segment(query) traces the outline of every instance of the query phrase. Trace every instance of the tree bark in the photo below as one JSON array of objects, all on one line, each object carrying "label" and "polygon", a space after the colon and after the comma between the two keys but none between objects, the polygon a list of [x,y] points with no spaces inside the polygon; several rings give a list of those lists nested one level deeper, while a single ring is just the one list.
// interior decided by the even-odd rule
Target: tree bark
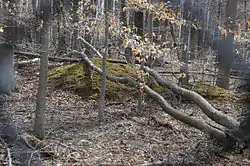
[{"label": "tree bark", "polygon": [[102,67],[103,73],[102,71],[101,86],[100,98],[99,107],[99,112],[98,117],[100,122],[103,122],[104,120],[105,101],[106,87],[106,77],[107,73],[106,62],[108,54],[108,12],[109,4],[107,0],[105,2],[104,14],[105,20],[105,39],[104,43],[105,47],[105,53],[102,59]]},{"label": "tree bark", "polygon": [[205,114],[214,121],[219,124],[229,129],[238,129],[239,125],[239,123],[235,120],[227,115],[220,112],[214,108],[201,96],[197,93],[193,91],[190,91],[186,89],[182,88],[175,84],[170,82],[168,82],[162,78],[161,77],[157,72],[147,67],[144,67],[144,70],[154,77],[159,84],[165,87],[169,88],[178,94],[188,99],[193,101],[196,105],[200,107]]},{"label": "tree bark", "polygon": [[[148,12],[148,33],[149,41],[152,42],[153,42],[153,13]],[[152,56],[149,52],[149,57],[147,61],[149,62],[147,63],[149,67],[152,67],[154,62],[154,57],[152,57]],[[148,3],[151,4],[151,0],[149,0]]]},{"label": "tree bark", "polygon": [[36,20],[35,24],[34,31],[35,32],[34,37],[33,37],[36,44],[40,44],[41,37],[40,30],[38,30],[39,28],[37,27],[41,26],[39,24],[40,19],[38,18],[40,13],[40,1],[36,0],[32,0],[32,5],[33,13],[37,19]]},{"label": "tree bark", "polygon": [[[67,53],[66,34],[64,33],[67,33],[64,28],[65,24],[64,18],[63,15],[66,15],[66,11],[62,9],[64,9],[64,8],[60,6],[60,10],[57,17],[57,25],[58,41],[58,45],[57,50],[59,51],[57,51],[59,55],[62,55]],[[65,3],[64,6],[65,8]]]},{"label": "tree bark", "polygon": [[175,109],[170,105],[169,105],[163,97],[157,93],[147,86],[145,86],[145,91],[149,97],[157,102],[163,109],[163,111],[170,115],[176,119],[181,121],[206,133],[214,137],[219,140],[222,140],[226,138],[226,136],[224,132],[215,128],[195,117],[190,116]]},{"label": "tree bark", "polygon": [[45,125],[46,121],[45,114],[46,105],[45,104],[46,98],[47,82],[48,62],[48,55],[50,39],[50,29],[51,23],[48,21],[50,21],[51,13],[50,8],[51,10],[51,5],[50,0],[41,0],[41,12],[39,13],[42,13],[41,18],[44,24],[43,25],[42,31],[41,42],[42,49],[40,65],[39,80],[39,84],[37,96],[37,103],[35,115],[34,133],[37,138],[43,139],[45,136]]},{"label": "tree bark", "polygon": [[[126,0],[121,0],[121,12],[120,19],[122,24],[120,24],[124,27],[128,27],[127,20],[127,12],[124,10],[123,10],[126,6]],[[135,62],[135,58],[133,56],[132,49],[130,47],[126,47],[128,48],[125,48],[125,57],[128,62],[132,64],[136,63]],[[121,45],[122,43],[124,41],[121,41]]]},{"label": "tree bark", "polygon": [[135,14],[134,22],[136,29],[137,27],[136,31],[137,35],[142,36],[143,36],[143,12],[139,11],[136,11]]},{"label": "tree bark", "polygon": [[77,38],[78,36],[78,31],[80,30],[78,30],[80,26],[79,23],[79,16],[77,10],[78,12],[79,4],[78,6],[79,0],[73,0],[72,13],[73,11],[72,15],[73,21],[73,28],[72,43],[72,49],[74,50],[78,50],[78,46],[79,47]]},{"label": "tree bark", "polygon": [[0,95],[3,94],[5,94],[10,95],[14,89],[15,85],[14,74],[14,63],[13,54],[14,50],[13,46],[5,43],[1,43],[3,44],[0,44]]},{"label": "tree bark", "polygon": [[226,19],[225,23],[227,32],[227,35],[220,41],[219,42],[218,52],[219,66],[219,74],[216,83],[216,85],[220,87],[225,89],[229,89],[229,80],[230,82],[229,76],[232,62],[234,54],[235,54],[233,49],[234,45],[233,43],[234,39],[234,35],[233,33],[235,29],[235,20],[237,12],[237,0],[229,0],[227,1],[226,12]]}]

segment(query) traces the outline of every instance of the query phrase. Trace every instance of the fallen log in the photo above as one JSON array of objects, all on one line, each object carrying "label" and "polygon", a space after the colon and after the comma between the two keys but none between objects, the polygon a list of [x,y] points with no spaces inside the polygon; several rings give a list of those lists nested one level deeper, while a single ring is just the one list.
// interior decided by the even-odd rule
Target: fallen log
[{"label": "fallen log", "polygon": [[[48,59],[49,61],[62,62],[68,62],[75,63],[79,63],[81,59],[77,58],[67,58],[53,57],[49,56]],[[18,57],[19,56],[26,56],[30,58],[39,58],[40,60],[41,56],[42,55],[35,53],[29,52],[25,52],[18,51],[14,52],[14,55]]]},{"label": "fallen log", "polygon": [[[202,131],[209,134],[215,138],[219,140],[225,139],[226,138],[226,134],[224,133],[223,129],[219,130],[218,128],[215,128],[208,124],[204,122],[200,119],[195,117],[190,116],[176,109],[175,109],[169,104],[167,102],[162,96],[154,91],[146,85],[144,85],[144,89],[147,95],[152,99],[158,103],[163,109],[163,111],[170,115],[176,119],[181,121]],[[111,75],[107,75],[107,79],[111,81],[118,82],[123,84],[127,84],[130,86],[138,87],[139,85],[138,86],[139,83],[134,80],[128,78],[116,77]],[[72,51],[72,52],[68,54],[77,54],[78,56],[82,55],[82,61],[89,67],[93,70],[100,74],[102,74],[102,70],[98,67],[93,64],[89,59],[86,54],[76,51]]]},{"label": "fallen log", "polygon": [[[27,57],[31,58],[31,60],[27,60],[16,63],[19,65],[24,65],[36,62],[41,58],[41,55],[37,53],[27,52],[15,51],[14,54],[17,57],[23,56],[27,56]],[[58,62],[62,62],[79,63],[81,60],[82,59],[78,57],[76,58],[67,58],[55,57],[49,56],[48,59],[49,61]],[[126,63],[129,63],[123,60],[109,59],[106,61],[114,63],[128,64]],[[62,55],[65,57],[70,56],[70,54],[65,54],[67,55]]]},{"label": "fallen log", "polygon": [[153,76],[158,83],[163,86],[171,89],[176,93],[188,99],[193,101],[196,105],[200,107],[205,114],[211,119],[217,123],[229,129],[234,129],[232,130],[238,129],[239,125],[239,122],[238,122],[231,117],[226,115],[221,112],[220,112],[213,107],[200,95],[197,93],[193,91],[188,90],[177,85],[173,83],[169,82],[161,77],[157,72],[145,66],[144,67],[145,72],[147,72],[152,76]]}]

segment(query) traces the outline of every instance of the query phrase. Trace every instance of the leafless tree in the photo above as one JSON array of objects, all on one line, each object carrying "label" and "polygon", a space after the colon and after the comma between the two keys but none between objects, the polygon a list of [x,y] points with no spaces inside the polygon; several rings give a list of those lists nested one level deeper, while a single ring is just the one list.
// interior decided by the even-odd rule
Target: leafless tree
[{"label": "leafless tree", "polygon": [[50,24],[51,10],[51,1],[49,0],[41,0],[40,3],[40,16],[43,23],[43,25],[41,31],[41,45],[42,49],[40,65],[39,84],[37,96],[37,103],[35,115],[34,134],[39,138],[44,138],[45,134],[45,124],[46,120],[45,117],[46,103],[45,105],[46,97],[47,82],[48,62],[48,54],[50,39],[50,30],[51,22]]},{"label": "leafless tree", "polygon": [[107,16],[108,18],[108,12],[109,4],[107,0],[105,1],[104,14],[106,19],[105,20],[105,51],[104,55],[102,59],[102,71],[103,69],[102,77],[101,88],[100,99],[99,108],[99,112],[98,117],[99,115],[99,121],[103,121],[104,119],[105,102],[106,86],[106,81],[107,69],[106,64],[108,53],[108,21]]}]

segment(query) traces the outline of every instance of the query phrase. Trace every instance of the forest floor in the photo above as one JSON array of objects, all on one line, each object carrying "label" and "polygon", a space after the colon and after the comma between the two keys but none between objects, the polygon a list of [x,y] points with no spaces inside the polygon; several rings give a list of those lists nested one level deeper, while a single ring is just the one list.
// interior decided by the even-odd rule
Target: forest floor
[{"label": "forest floor", "polygon": [[[42,160],[48,165],[63,165],[67,166],[74,165],[123,165],[125,166],[156,162],[163,162],[167,165],[180,166],[199,166],[212,165],[219,166],[223,165],[228,166],[239,166],[250,165],[250,161],[249,154],[236,152],[223,152],[212,138],[198,130],[172,118],[168,115],[162,112],[160,107],[155,103],[148,99],[142,113],[136,113],[136,102],[132,100],[122,103],[107,102],[105,113],[105,122],[99,125],[97,116],[98,114],[97,101],[83,100],[79,97],[69,92],[49,89],[46,99],[47,106],[46,115],[48,125],[46,129],[48,133],[44,141],[49,147],[54,155],[50,156],[41,155]],[[17,82],[19,90],[10,97],[5,105],[5,109],[12,115],[12,117],[23,130],[30,134],[32,133],[38,81],[38,67],[31,66],[18,69],[18,77]],[[214,107],[236,118],[242,110],[246,109],[243,105],[234,103],[213,103]],[[174,107],[193,116],[208,120],[208,119],[194,104],[187,102],[180,104],[169,100],[170,103],[174,104]]]}]

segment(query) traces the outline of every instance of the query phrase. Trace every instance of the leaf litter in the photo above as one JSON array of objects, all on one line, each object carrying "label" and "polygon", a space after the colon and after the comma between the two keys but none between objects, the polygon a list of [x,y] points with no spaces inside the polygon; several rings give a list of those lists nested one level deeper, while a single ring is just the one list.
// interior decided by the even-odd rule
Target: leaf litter
[{"label": "leaf litter", "polygon": [[[225,153],[221,151],[212,138],[198,130],[178,121],[161,111],[161,108],[151,101],[147,100],[143,112],[139,114],[136,111],[136,101],[130,101],[122,103],[107,103],[105,111],[105,122],[99,125],[97,116],[98,112],[97,102],[92,100],[84,100],[68,91],[48,89],[46,100],[47,136],[43,141],[46,146],[41,151],[42,159],[46,165],[73,165],[127,165],[138,165],[148,163],[160,163],[163,165],[171,165],[175,166],[188,165],[193,166],[216,165],[250,165],[249,155],[233,153]],[[10,113],[12,117],[22,128],[27,133],[32,134],[35,108],[36,108],[36,97],[38,82],[38,75],[34,74],[38,71],[38,67],[33,66],[33,68],[25,67],[18,69],[18,80],[17,78],[18,90],[11,97],[5,105],[5,109]],[[194,104],[188,103],[177,104],[176,107],[192,116],[196,116],[208,120]],[[242,105],[234,103],[212,104],[217,108],[226,109],[227,113],[236,116],[238,111],[242,109]],[[4,158],[2,150],[0,152],[0,159]],[[161,121],[168,125],[163,125],[157,121]]]}]

